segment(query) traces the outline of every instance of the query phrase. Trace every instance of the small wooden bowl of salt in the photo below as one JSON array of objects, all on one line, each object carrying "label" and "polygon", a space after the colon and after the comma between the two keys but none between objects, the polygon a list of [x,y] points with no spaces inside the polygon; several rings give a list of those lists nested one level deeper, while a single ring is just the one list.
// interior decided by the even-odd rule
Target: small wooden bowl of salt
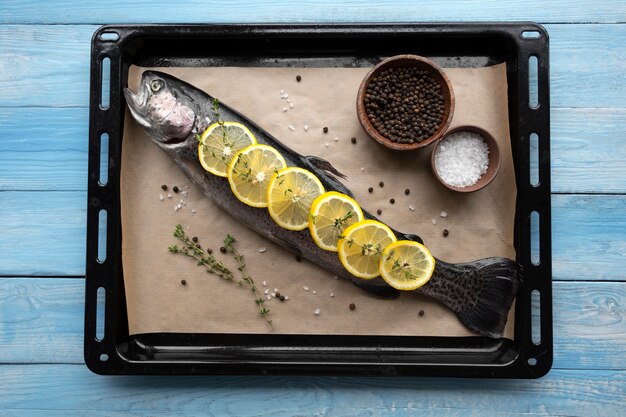
[{"label": "small wooden bowl of salt", "polygon": [[499,145],[493,136],[486,131],[476,126],[464,125],[449,130],[434,146],[431,157],[431,168],[434,175],[444,186],[451,190],[461,192],[472,192],[482,189],[492,182],[499,170],[501,161]]}]

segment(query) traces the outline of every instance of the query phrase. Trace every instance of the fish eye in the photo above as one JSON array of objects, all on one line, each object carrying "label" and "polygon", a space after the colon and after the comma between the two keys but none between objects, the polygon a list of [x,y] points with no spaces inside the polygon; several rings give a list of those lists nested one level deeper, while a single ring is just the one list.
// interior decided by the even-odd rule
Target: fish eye
[{"label": "fish eye", "polygon": [[162,88],[163,84],[163,82],[162,81],[157,79],[152,81],[151,80],[150,87],[153,92],[157,92]]}]

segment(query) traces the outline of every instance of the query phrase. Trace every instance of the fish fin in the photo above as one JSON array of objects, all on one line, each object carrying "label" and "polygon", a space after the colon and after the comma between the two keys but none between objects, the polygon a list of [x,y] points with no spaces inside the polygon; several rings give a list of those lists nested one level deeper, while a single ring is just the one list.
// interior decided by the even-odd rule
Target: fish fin
[{"label": "fish fin", "polygon": [[305,156],[303,159],[305,164],[312,170],[316,170],[320,177],[320,179],[326,188],[329,186],[342,193],[354,198],[354,196],[350,189],[333,176],[334,175],[343,178],[348,178],[339,171],[329,162],[321,158],[314,156]]},{"label": "fish fin", "polygon": [[[488,337],[495,338],[502,337],[507,320],[509,311],[517,294],[523,278],[521,265],[510,259],[499,257],[492,257],[465,264],[447,264],[440,261],[436,262],[445,265],[441,268],[449,268],[451,273],[441,272],[457,282],[447,284],[435,284],[438,288],[439,296],[435,297],[452,309],[463,324],[470,329]],[[429,283],[421,288],[423,293],[430,295]],[[461,282],[462,278],[470,281]],[[461,294],[455,297],[454,293]]]},{"label": "fish fin", "polygon": [[308,162],[317,168],[326,172],[334,175],[343,179],[348,178],[344,174],[339,171],[328,161],[324,159],[314,156],[307,156],[305,157],[308,161]]},{"label": "fish fin", "polygon": [[354,277],[350,278],[354,285],[365,291],[378,296],[382,298],[389,299],[394,299],[399,298],[400,292],[387,284],[381,277],[365,280],[360,278]]}]

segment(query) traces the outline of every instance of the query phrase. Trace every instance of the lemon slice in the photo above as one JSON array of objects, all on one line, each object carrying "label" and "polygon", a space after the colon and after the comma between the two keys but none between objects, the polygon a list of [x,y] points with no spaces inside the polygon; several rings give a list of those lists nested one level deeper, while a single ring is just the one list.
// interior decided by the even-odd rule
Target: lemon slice
[{"label": "lemon slice", "polygon": [[396,237],[388,226],[380,222],[372,220],[363,220],[348,227],[344,232],[337,245],[339,258],[344,267],[354,276],[365,279],[371,279],[380,275],[379,270],[380,260],[386,247],[396,241]]},{"label": "lemon slice", "polygon": [[314,200],[325,191],[323,186],[319,179],[309,171],[298,167],[289,167],[279,171],[273,176],[267,189],[267,196],[269,215],[282,227],[291,230],[303,230],[308,226],[308,222],[310,215],[310,210]]},{"label": "lemon slice", "polygon": [[337,245],[338,239],[345,229],[351,225],[364,219],[361,209],[356,201],[347,195],[334,191],[330,191],[321,195],[314,200],[311,209],[311,215],[308,222],[309,231],[316,244],[321,248],[330,251],[337,251]]},{"label": "lemon slice", "polygon": [[225,122],[221,126],[219,122],[211,125],[206,129],[201,138],[198,147],[198,153],[199,159],[204,169],[213,174],[223,177],[227,177],[228,173],[228,166],[237,152],[250,145],[257,143],[256,138],[248,128],[241,123],[233,122]]},{"label": "lemon slice", "polygon": [[428,282],[433,273],[435,266],[435,261],[428,249],[418,242],[402,240],[390,244],[384,250],[384,254],[380,260],[380,272],[383,279],[391,286],[399,290],[413,290],[420,287]]},{"label": "lemon slice", "polygon": [[276,172],[284,168],[286,163],[282,155],[275,149],[269,146],[260,144],[253,144],[241,150],[232,160],[228,167],[227,175],[232,191],[239,200],[248,205],[255,207],[267,207],[267,187],[272,176]]}]

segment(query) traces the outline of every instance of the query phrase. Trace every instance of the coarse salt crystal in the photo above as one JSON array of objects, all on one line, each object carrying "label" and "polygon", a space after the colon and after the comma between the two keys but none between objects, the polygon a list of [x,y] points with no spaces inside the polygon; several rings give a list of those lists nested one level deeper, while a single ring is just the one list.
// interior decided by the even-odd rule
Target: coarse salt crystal
[{"label": "coarse salt crystal", "polygon": [[457,187],[466,187],[474,184],[486,173],[489,162],[489,148],[482,137],[477,133],[466,131],[460,131],[448,135],[439,145],[435,154],[435,165],[437,172],[441,178],[446,184]]},{"label": "coarse salt crystal", "polygon": [[289,126],[288,124],[288,128],[293,131],[295,131],[295,127],[294,126],[290,124]]},{"label": "coarse salt crystal", "polygon": [[289,105],[289,107],[293,109],[294,108],[294,104],[290,102]]},{"label": "coarse salt crystal", "polygon": [[447,213],[446,211],[441,211],[440,215],[440,217],[445,218],[446,218],[448,214]]},{"label": "coarse salt crystal", "polygon": [[303,290],[305,291],[309,291],[309,287],[307,286],[303,286]]},{"label": "coarse salt crystal", "polygon": [[327,148],[330,146],[328,145],[330,144],[326,143],[323,145]]},{"label": "coarse salt crystal", "polygon": [[197,213],[197,208],[196,210],[195,208],[191,210],[193,214]]},{"label": "coarse salt crystal", "polygon": [[316,292],[318,291],[314,290],[311,292],[315,295],[318,293]]},{"label": "coarse salt crystal", "polygon": [[285,301],[286,300],[289,300],[289,297],[288,296],[284,296]]},{"label": "coarse salt crystal", "polygon": [[314,313],[316,316],[319,316],[321,312],[321,311],[319,308],[315,310]]},{"label": "coarse salt crystal", "polygon": [[336,295],[332,292],[330,292],[330,297],[334,297]]},{"label": "coarse salt crystal", "polygon": [[409,205],[409,210],[411,211],[415,211],[415,207],[413,205]]},{"label": "coarse salt crystal", "polygon": [[258,250],[259,253],[265,253],[267,249],[264,247],[260,248]]},{"label": "coarse salt crystal", "polygon": [[334,141],[336,142],[340,140],[339,139],[338,137],[334,137]]},{"label": "coarse salt crystal", "polygon": [[288,108],[287,110],[287,107],[283,107],[282,110],[282,112],[287,112]]},{"label": "coarse salt crystal", "polygon": [[436,225],[437,224],[437,220],[436,219],[432,219],[431,221],[433,225]]},{"label": "coarse salt crystal", "polygon": [[164,200],[164,196],[161,194],[159,194],[159,198],[161,202],[162,201]]},{"label": "coarse salt crystal", "polygon": [[274,292],[279,292],[278,288],[274,288]]},{"label": "coarse salt crystal", "polygon": [[269,289],[265,289],[264,294],[269,294]]},{"label": "coarse salt crystal", "polygon": [[264,287],[267,286],[267,282],[265,281],[263,281],[262,284]]},{"label": "coarse salt crystal", "polygon": [[268,301],[271,300],[271,296],[270,295],[266,295],[266,298]]},{"label": "coarse salt crystal", "polygon": [[304,125],[304,130],[305,132],[309,130],[309,125]]},{"label": "coarse salt crystal", "polygon": [[171,199],[172,198],[172,194],[170,192],[169,194],[168,192],[167,197]]},{"label": "coarse salt crystal", "polygon": [[280,91],[281,97],[285,92],[285,90],[281,89]]},{"label": "coarse salt crystal", "polygon": [[361,172],[364,172],[365,168],[363,167],[360,168]]},{"label": "coarse salt crystal", "polygon": [[276,293],[274,291],[273,293],[272,291],[271,296],[275,298],[276,297]]}]

